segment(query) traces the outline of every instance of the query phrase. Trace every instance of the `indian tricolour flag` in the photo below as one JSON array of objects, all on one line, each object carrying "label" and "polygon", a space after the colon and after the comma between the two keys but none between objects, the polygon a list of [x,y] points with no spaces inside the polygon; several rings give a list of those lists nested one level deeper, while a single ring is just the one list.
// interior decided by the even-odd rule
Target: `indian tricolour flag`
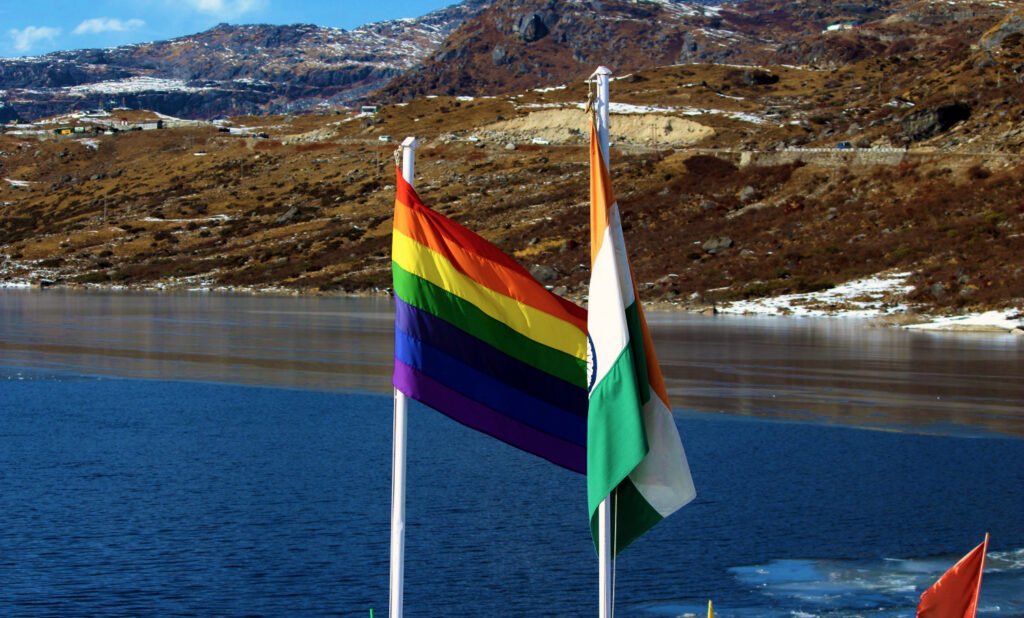
[{"label": "indian tricolour flag", "polygon": [[629,266],[621,226],[619,208],[614,199],[607,167],[602,155],[596,129],[591,123],[591,248],[592,270],[589,293],[588,331],[591,339],[591,384],[589,398],[587,449],[587,482],[591,527],[597,540],[598,507],[606,497],[611,496],[613,556],[662,519],[692,500],[696,494],[678,430],[675,425],[663,380]]}]

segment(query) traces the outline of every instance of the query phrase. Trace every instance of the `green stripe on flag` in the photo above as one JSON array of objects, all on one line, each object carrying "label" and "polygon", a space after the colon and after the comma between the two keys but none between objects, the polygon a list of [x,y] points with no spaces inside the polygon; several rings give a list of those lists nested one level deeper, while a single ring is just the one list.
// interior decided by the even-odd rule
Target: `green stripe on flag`
[{"label": "green stripe on flag", "polygon": [[[632,481],[628,477],[616,488],[611,501],[612,524],[614,548],[612,555],[616,555],[627,547],[635,540],[663,519],[662,515],[655,510],[642,496]],[[598,518],[595,514],[591,519],[592,538],[597,539],[599,534],[598,527]]]},{"label": "green stripe on flag", "polygon": [[641,408],[650,400],[651,394],[648,372],[646,351],[644,347],[644,341],[640,318],[640,306],[638,301],[634,301],[630,306],[626,307],[625,314],[629,336],[629,345],[633,354],[633,365],[637,378],[639,404]]},{"label": "green stripe on flag", "polygon": [[590,394],[588,418],[587,475],[589,510],[593,521],[600,503],[643,459],[648,450],[640,402],[641,391],[637,379],[634,356],[631,346],[626,346],[599,383],[595,385]]},{"label": "green stripe on flag", "polygon": [[579,387],[586,388],[587,383],[586,361],[552,348],[527,337],[502,322],[491,317],[471,303],[403,269],[392,261],[393,285],[396,295],[405,302],[448,322],[499,350],[525,363]]}]

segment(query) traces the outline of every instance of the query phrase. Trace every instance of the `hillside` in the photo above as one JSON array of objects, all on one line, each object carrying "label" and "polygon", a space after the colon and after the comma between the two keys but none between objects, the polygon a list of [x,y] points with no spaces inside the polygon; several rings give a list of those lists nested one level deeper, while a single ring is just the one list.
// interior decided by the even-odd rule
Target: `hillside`
[{"label": "hillside", "polygon": [[[368,293],[388,289],[394,143],[409,134],[421,139],[417,186],[428,203],[497,243],[559,293],[582,301],[586,289],[587,235],[586,83],[596,53],[573,47],[572,41],[602,41],[621,50],[612,89],[613,174],[644,298],[689,307],[832,289],[876,275],[897,283],[877,301],[890,310],[951,311],[1019,306],[1024,300],[1024,99],[1024,3],[909,0],[847,2],[751,0],[717,7],[674,2],[539,3],[534,0],[497,0],[455,29],[433,58],[389,86],[395,102],[365,115],[319,105],[319,113],[235,117],[230,124],[181,121],[147,112],[114,109],[109,116],[66,115],[5,129],[0,149],[0,281]],[[672,63],[671,57],[710,48],[676,45],[676,36],[713,37],[727,31],[736,38],[715,47],[737,64]],[[502,42],[515,63],[493,62]],[[164,129],[107,133],[108,128],[154,127]],[[638,34],[642,24],[652,24],[651,41]],[[435,87],[459,96],[425,94]]]},{"label": "hillside", "polygon": [[[910,291],[886,302],[926,310],[979,309],[1020,305],[1024,288],[1024,160],[1024,106],[1013,94],[1019,83],[993,80],[993,66],[978,68],[978,53],[967,47],[953,66],[940,57],[899,61],[894,72],[891,60],[869,59],[835,69],[683,65],[619,75],[612,87],[613,174],[635,269],[645,298],[686,306],[815,290],[883,272],[907,272]],[[393,198],[393,141],[410,134],[420,137],[417,186],[427,203],[498,243],[559,293],[581,300],[586,288],[587,163],[585,145],[587,87],[581,77],[563,88],[525,91],[505,97],[420,98],[360,116],[344,113],[236,118],[230,128],[203,124],[80,139],[13,135],[0,136],[0,280],[44,279],[79,284],[293,289],[298,291],[373,292],[389,287],[390,216]],[[1008,36],[987,50],[997,62],[1013,63],[1020,53],[1020,37]],[[960,104],[970,113],[950,118],[943,108]]]}]

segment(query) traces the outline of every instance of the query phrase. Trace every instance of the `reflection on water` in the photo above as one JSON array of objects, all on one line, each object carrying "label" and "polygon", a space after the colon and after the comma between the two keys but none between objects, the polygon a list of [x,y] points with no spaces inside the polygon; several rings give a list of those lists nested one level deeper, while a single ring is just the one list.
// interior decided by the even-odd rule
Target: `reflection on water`
[{"label": "reflection on water", "polygon": [[674,406],[704,411],[795,419],[825,419],[869,427],[962,433],[966,427],[1024,436],[1024,381],[1024,340],[1006,335],[923,333],[870,325],[851,319],[711,318],[681,314],[652,315],[652,329]]},{"label": "reflection on water", "polygon": [[391,305],[387,298],[357,299],[311,297],[263,297],[205,294],[163,294],[0,291],[0,365],[40,367],[83,373],[172,380],[193,380],[329,390],[384,391],[389,385],[392,338]]},{"label": "reflection on water", "polygon": [[[855,320],[713,317],[660,313],[649,316],[674,406],[697,411],[795,419],[823,419],[872,427],[961,434],[967,429],[1024,435],[1024,340],[1006,336],[924,333],[872,327]],[[105,375],[240,383],[328,390],[385,392],[391,387],[392,305],[388,298],[270,297],[208,294],[108,293],[0,290],[0,365],[37,367]]]}]

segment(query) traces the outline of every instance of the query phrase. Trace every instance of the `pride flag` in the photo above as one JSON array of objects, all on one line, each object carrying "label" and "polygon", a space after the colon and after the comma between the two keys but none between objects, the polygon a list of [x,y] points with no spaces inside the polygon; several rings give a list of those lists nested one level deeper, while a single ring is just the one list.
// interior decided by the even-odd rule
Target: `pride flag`
[{"label": "pride flag", "polygon": [[409,183],[398,173],[392,251],[393,284],[396,300],[394,386],[402,392],[465,425],[573,471],[586,472],[587,362],[586,310],[546,290],[517,262],[480,236],[425,206]]},{"label": "pride flag", "polygon": [[610,495],[615,555],[655,524],[695,498],[696,493],[679,433],[675,424],[663,380],[629,264],[620,219],[604,157],[600,151],[596,127],[591,122],[591,274],[588,321],[593,348],[593,386],[589,395],[588,474],[588,500],[594,539],[598,538],[598,506]]}]

